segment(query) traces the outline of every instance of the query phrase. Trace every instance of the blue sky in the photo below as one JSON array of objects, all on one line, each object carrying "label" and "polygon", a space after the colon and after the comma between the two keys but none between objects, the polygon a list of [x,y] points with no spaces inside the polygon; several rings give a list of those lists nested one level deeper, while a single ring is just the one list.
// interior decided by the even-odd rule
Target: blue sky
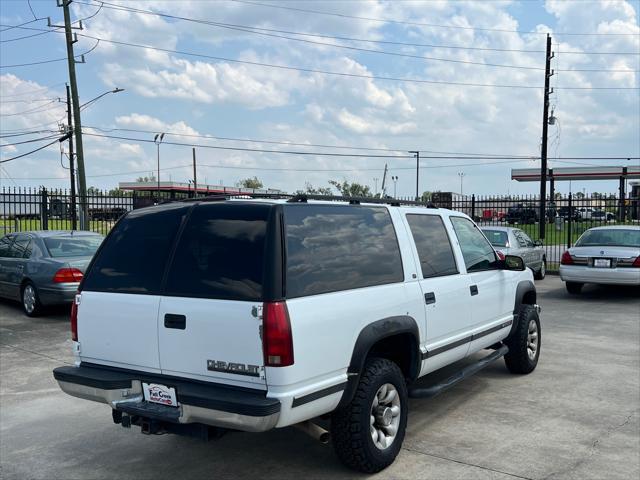
[{"label": "blue sky", "polygon": [[[275,144],[200,138],[209,136],[399,150],[395,152],[295,146],[296,150],[404,156],[404,150],[538,156],[541,131],[542,89],[433,84],[362,78],[372,76],[490,85],[543,86],[545,32],[552,32],[555,53],[552,104],[559,122],[549,130],[550,157],[613,156],[640,156],[640,102],[638,92],[640,37],[637,1],[529,1],[525,2],[403,1],[274,1],[255,2],[217,1],[111,1],[103,6],[92,0],[72,3],[72,18],[88,18],[75,46],[77,55],[97,46],[77,68],[81,103],[117,86],[126,91],[106,96],[84,111],[87,184],[107,189],[155,170],[155,145],[139,141],[152,140],[155,132],[168,132],[166,142],[274,150],[294,148]],[[48,29],[46,19],[24,25],[35,30],[13,28],[0,32],[0,115],[1,155],[4,160],[34,149],[47,141],[11,145],[19,141],[52,135],[66,108],[55,99],[64,97],[64,83],[68,78],[66,61],[19,67],[10,65],[65,58],[64,36],[56,32],[15,40]],[[387,162],[391,175],[399,176],[398,195],[412,195],[416,184],[412,159],[302,156],[197,147],[200,182],[231,184],[255,174],[269,187],[295,191],[308,183],[325,187],[329,179],[347,179],[373,186]],[[537,160],[497,164],[488,159],[424,159],[420,190],[460,190],[458,172],[464,172],[464,193],[534,193],[536,185],[510,182],[510,168],[539,167]],[[1,186],[67,186],[68,171],[61,166],[60,147],[56,145],[2,165]],[[190,176],[191,147],[163,145],[161,178],[185,182]],[[391,42],[466,47],[442,48],[353,41],[279,33],[274,34],[325,43],[320,45],[246,32],[248,27]],[[35,19],[25,0],[3,0],[0,4],[1,30]],[[53,24],[62,23],[62,12],[53,0],[30,0],[36,17],[50,17]],[[230,60],[348,73],[351,77],[269,68]],[[243,26],[243,31],[157,16],[150,12]],[[588,191],[616,191],[614,182],[590,182],[573,186]],[[229,59],[219,60],[120,45],[114,41]],[[370,53],[336,47],[330,44],[376,50]],[[583,161],[587,164],[626,164],[638,162]],[[579,166],[560,160],[551,162],[551,167]],[[460,62],[501,64],[512,67],[485,66]],[[125,140],[91,136],[105,133]],[[620,90],[594,90],[590,87],[616,87]],[[597,33],[601,35],[569,35],[565,33]],[[406,55],[384,55],[380,51]],[[16,136],[36,130],[44,132]]]}]

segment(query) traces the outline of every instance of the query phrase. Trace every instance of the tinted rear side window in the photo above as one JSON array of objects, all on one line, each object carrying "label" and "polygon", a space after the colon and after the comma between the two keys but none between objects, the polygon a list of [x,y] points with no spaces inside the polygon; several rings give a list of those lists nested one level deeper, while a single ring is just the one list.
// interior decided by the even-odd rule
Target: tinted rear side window
[{"label": "tinted rear side window", "polygon": [[388,210],[380,207],[318,205],[288,205],[284,207],[287,251],[286,272],[286,297],[291,298],[403,281],[402,261],[395,232]]},{"label": "tinted rear side window", "polygon": [[436,215],[427,215],[409,214],[407,218],[416,246],[420,261],[423,278],[457,274],[458,270],[448,235],[441,217]]},{"label": "tinted rear side window", "polygon": [[230,202],[222,204],[201,204],[195,207],[188,220],[177,246],[173,262],[170,268],[164,293],[168,295],[236,300],[257,301],[262,299],[263,276],[265,260],[265,241],[270,205],[236,204]]},{"label": "tinted rear side window", "polygon": [[114,231],[107,237],[83,283],[83,290],[129,293],[154,294],[159,293],[165,267],[181,222],[188,211],[188,206],[177,204],[155,208],[143,209],[132,212],[125,217],[114,227]]}]

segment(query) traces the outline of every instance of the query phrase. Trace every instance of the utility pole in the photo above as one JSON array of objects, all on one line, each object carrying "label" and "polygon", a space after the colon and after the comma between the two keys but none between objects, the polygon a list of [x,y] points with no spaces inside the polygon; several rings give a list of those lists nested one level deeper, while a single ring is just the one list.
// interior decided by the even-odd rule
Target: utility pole
[{"label": "utility pole", "polygon": [[74,156],[73,137],[70,133],[72,130],[72,116],[71,103],[70,88],[68,84],[66,84],[67,104],[67,128],[65,134],[69,134],[69,151],[70,173],[70,182],[71,188],[70,192],[71,196],[71,216],[72,230],[77,230],[76,207],[76,194],[75,175]]},{"label": "utility pole", "polygon": [[383,175],[381,190],[381,198],[384,198],[386,195],[386,180],[387,176],[388,166],[389,165],[385,164]]},{"label": "utility pole", "polygon": [[197,178],[196,157],[196,151],[195,147],[192,148],[193,166],[193,175],[194,193],[194,197],[197,197]]},{"label": "utility pole", "polygon": [[[88,230],[88,217],[87,194],[82,133],[79,99],[75,68],[75,58],[73,45],[77,40],[72,34],[72,28],[69,6],[72,0],[58,0],[58,6],[63,7],[66,43],[69,74],[69,81],[71,90],[75,135],[76,139],[77,159],[77,168],[79,189],[80,205],[80,230]],[[83,57],[81,63],[85,63]],[[79,28],[82,29],[82,23]]]},{"label": "utility pole", "polygon": [[409,151],[409,153],[413,154],[416,159],[416,191],[415,200],[419,202],[419,166],[420,152],[418,151]]},{"label": "utility pole", "polygon": [[549,97],[553,90],[549,88],[550,78],[554,73],[551,69],[551,60],[553,57],[553,53],[551,50],[551,36],[547,34],[546,52],[545,73],[544,96],[541,156],[540,198],[539,221],[539,238],[544,240],[546,225],[546,193],[547,171],[547,157],[548,129]]}]

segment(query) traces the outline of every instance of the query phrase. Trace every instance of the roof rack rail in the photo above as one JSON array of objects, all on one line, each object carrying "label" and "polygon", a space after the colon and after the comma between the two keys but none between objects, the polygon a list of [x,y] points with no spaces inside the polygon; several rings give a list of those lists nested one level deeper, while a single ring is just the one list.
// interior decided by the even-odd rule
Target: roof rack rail
[{"label": "roof rack rail", "polygon": [[215,201],[222,201],[232,198],[280,199],[287,199],[287,203],[307,203],[308,200],[347,202],[353,205],[358,205],[362,203],[377,204],[384,204],[394,206],[400,206],[404,205],[413,206],[422,206],[428,208],[439,208],[431,202],[425,202],[409,200],[403,200],[390,197],[384,197],[380,198],[374,197],[338,196],[334,195],[300,194],[268,193],[243,193],[227,193],[173,200],[177,202],[204,201],[204,202]]}]

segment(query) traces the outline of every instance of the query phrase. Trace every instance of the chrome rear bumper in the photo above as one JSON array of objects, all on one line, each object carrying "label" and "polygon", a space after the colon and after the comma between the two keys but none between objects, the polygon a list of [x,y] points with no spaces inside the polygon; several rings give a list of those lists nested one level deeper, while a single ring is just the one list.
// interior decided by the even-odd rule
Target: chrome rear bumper
[{"label": "chrome rear bumper", "polygon": [[[133,378],[136,373],[124,373],[120,375],[116,372],[106,370],[107,375],[101,377],[99,368],[79,367],[61,367],[54,370],[54,375],[60,387],[65,393],[80,398],[110,405],[115,410],[126,412],[132,409],[138,410],[143,415],[146,410],[157,419],[180,424],[198,423],[212,426],[251,432],[262,432],[274,428],[280,416],[280,401],[265,397],[263,392],[248,392],[244,389],[230,389],[225,386],[195,384],[162,377],[149,379],[142,373],[140,379]],[[164,382],[176,386],[179,406],[160,409],[146,409],[142,390],[142,381]],[[186,392],[181,399],[180,391]]]}]

